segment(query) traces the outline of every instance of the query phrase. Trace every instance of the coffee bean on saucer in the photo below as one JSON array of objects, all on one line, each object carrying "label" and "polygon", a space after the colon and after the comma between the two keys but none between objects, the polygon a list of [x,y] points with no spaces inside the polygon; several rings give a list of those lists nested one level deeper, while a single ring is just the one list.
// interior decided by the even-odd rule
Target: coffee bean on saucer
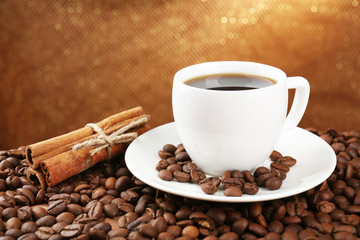
[{"label": "coffee bean on saucer", "polygon": [[279,152],[275,150],[274,149],[270,156],[270,159],[273,161],[277,161],[281,156],[282,158],[282,154]]},{"label": "coffee bean on saucer", "polygon": [[275,168],[282,171],[283,172],[288,173],[290,170],[290,168],[283,164],[279,162],[272,162],[270,165],[271,168]]},{"label": "coffee bean on saucer", "polygon": [[156,166],[156,170],[159,171],[165,169],[169,166],[169,164],[167,160],[161,159],[163,160],[160,160]]},{"label": "coffee bean on saucer", "polygon": [[256,169],[253,175],[254,175],[255,178],[259,177],[259,176],[270,172],[269,169],[263,166],[261,166],[257,168]]},{"label": "coffee bean on saucer", "polygon": [[276,176],[282,179],[283,181],[286,177],[286,173],[276,168],[273,168],[273,166],[270,170],[270,172],[274,174]]},{"label": "coffee bean on saucer", "polygon": [[233,186],[238,187],[240,189],[242,189],[243,185],[243,181],[241,179],[232,177],[230,178],[225,179],[222,183],[223,189],[226,190],[226,188]]},{"label": "coffee bean on saucer", "polygon": [[173,174],[174,177],[177,181],[182,182],[189,182],[191,178],[190,175],[190,174],[180,171],[175,171]]},{"label": "coffee bean on saucer", "polygon": [[231,178],[232,174],[231,171],[226,171],[222,174],[221,179],[222,184],[224,180],[230,178]]},{"label": "coffee bean on saucer", "polygon": [[190,160],[190,158],[187,152],[183,151],[175,155],[175,160],[178,162],[184,162]]},{"label": "coffee bean on saucer", "polygon": [[275,190],[280,188],[282,184],[282,179],[278,177],[272,177],[266,180],[264,185],[267,189],[271,190]]},{"label": "coffee bean on saucer", "polygon": [[164,151],[160,150],[159,152],[158,150],[158,154],[161,159],[166,159],[174,156],[172,155],[174,154]]},{"label": "coffee bean on saucer", "polygon": [[243,173],[243,177],[246,183],[247,182],[251,183],[255,182],[254,176],[253,176],[249,170],[245,170]]},{"label": "coffee bean on saucer", "polygon": [[197,169],[197,165],[195,163],[191,162],[190,162],[188,163],[187,163],[182,166],[182,170],[186,173],[190,173],[192,171],[190,170],[194,170]]},{"label": "coffee bean on saucer", "polygon": [[175,154],[175,152],[177,149],[177,147],[171,144],[167,144],[163,146],[163,151],[168,152],[172,154]]},{"label": "coffee bean on saucer", "polygon": [[166,169],[173,173],[173,172],[177,171],[181,171],[182,169],[182,168],[179,164],[173,163],[175,164],[170,164]]},{"label": "coffee bean on saucer", "polygon": [[158,175],[162,180],[169,181],[173,180],[173,174],[170,170],[164,169],[162,170],[160,170],[158,174]]},{"label": "coffee bean on saucer", "polygon": [[196,183],[198,184],[203,180],[207,177],[206,176],[204,172],[197,168],[198,169],[194,169],[190,171],[191,180]]},{"label": "coffee bean on saucer", "polygon": [[174,153],[175,157],[178,153],[182,152],[186,151],[185,150],[184,146],[181,144],[180,143],[177,147],[176,151]]},{"label": "coffee bean on saucer", "polygon": [[297,161],[293,157],[287,156],[283,156],[285,157],[281,157],[275,160],[275,161],[284,165],[288,167],[291,167],[295,165]]},{"label": "coffee bean on saucer", "polygon": [[224,191],[224,195],[227,196],[235,196],[239,197],[242,196],[242,191],[240,187],[236,186],[231,186],[227,187]]},{"label": "coffee bean on saucer", "polygon": [[243,187],[244,193],[251,195],[252,195],[256,194],[259,190],[259,188],[256,184],[255,182],[251,183],[249,182],[245,182]]},{"label": "coffee bean on saucer", "polygon": [[210,178],[205,178],[199,182],[199,185],[203,192],[205,192],[207,194],[213,194],[218,191],[218,187],[220,180],[218,182]]},{"label": "coffee bean on saucer", "polygon": [[274,177],[276,175],[274,174],[269,172],[269,173],[262,174],[260,175],[256,178],[255,179],[256,184],[260,187],[264,187],[265,186],[265,182],[270,178]]}]

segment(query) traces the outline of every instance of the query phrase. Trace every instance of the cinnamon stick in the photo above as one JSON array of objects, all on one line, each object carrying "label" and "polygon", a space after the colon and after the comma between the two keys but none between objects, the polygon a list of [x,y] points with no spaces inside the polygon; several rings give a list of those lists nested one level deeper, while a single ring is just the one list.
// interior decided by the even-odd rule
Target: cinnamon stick
[{"label": "cinnamon stick", "polygon": [[[25,150],[26,155],[26,159],[30,166],[34,169],[39,168],[39,161],[34,162],[34,159],[53,150],[80,140],[84,138],[88,137],[94,134],[93,128],[88,127],[84,127],[65,134],[27,146]],[[106,118],[101,121],[96,123],[99,127],[103,129],[108,128],[116,124],[129,119],[139,116],[143,115],[143,110],[140,106],[118,113]]]},{"label": "cinnamon stick", "polygon": [[[72,150],[61,153],[43,161],[40,163],[41,169],[45,176],[46,184],[49,186],[53,186],[69,178],[82,172],[98,163],[107,159],[107,151],[108,150],[104,149],[98,152],[91,156],[89,152],[90,149],[81,149],[76,151]],[[117,156],[124,153],[129,143],[125,143],[112,146],[111,151],[111,156]],[[143,127],[133,130],[139,135],[145,132],[151,128],[147,125],[143,126]]]},{"label": "cinnamon stick", "polygon": [[36,170],[29,167],[28,169],[27,167],[26,176],[28,181],[35,186],[40,186],[41,189],[45,189],[46,188],[46,184],[45,175],[40,170]]},{"label": "cinnamon stick", "polygon": [[[61,153],[71,150],[73,146],[79,143],[81,143],[93,138],[96,138],[99,134],[95,133],[91,135],[78,140],[57,148],[49,152],[43,154],[39,156],[35,157],[32,158],[32,163],[31,165],[29,164],[33,169],[37,169],[40,165],[41,162],[45,160],[55,156]],[[115,124],[111,126],[104,130],[104,133],[107,135],[127,125],[132,122],[140,119],[141,118],[146,117],[148,121],[149,118],[150,120],[150,115],[141,115],[143,116],[139,116],[131,118]],[[141,127],[146,124],[144,123],[145,124],[138,126]]]}]

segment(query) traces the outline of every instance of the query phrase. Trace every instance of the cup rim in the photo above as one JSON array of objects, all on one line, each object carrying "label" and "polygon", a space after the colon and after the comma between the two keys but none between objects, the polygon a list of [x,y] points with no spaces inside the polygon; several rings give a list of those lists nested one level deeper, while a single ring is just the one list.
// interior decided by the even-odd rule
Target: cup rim
[{"label": "cup rim", "polygon": [[[196,64],[191,65],[183,68],[179,70],[175,73],[173,81],[179,83],[184,86],[192,88],[193,90],[217,92],[223,92],[225,91],[218,90],[204,89],[192,86],[185,84],[186,81],[191,79],[198,78],[204,76],[218,75],[225,74],[246,74],[269,78],[274,80],[277,82],[270,86],[264,87],[266,88],[261,88],[246,90],[246,92],[253,91],[262,91],[266,89],[272,88],[279,85],[279,83],[283,82],[287,77],[284,71],[276,67],[269,65],[261,63],[248,61],[213,61],[209,62],[204,62]],[[230,92],[245,92],[236,90]],[[254,73],[260,70],[261,68],[261,73]],[[248,67],[253,69],[243,70]],[[241,66],[240,70],[235,68]],[[232,68],[232,71],[227,69]],[[264,74],[265,71],[268,74]]]}]

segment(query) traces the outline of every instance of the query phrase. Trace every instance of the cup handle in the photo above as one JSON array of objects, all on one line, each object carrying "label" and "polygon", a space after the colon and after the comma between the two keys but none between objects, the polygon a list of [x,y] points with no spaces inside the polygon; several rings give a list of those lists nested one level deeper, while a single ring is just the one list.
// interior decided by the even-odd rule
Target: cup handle
[{"label": "cup handle", "polygon": [[309,83],[305,78],[296,76],[298,77],[288,77],[287,79],[287,83],[288,89],[295,89],[295,93],[293,102],[290,110],[285,121],[284,128],[286,130],[291,129],[297,126],[301,119],[304,113],[307,106],[308,101],[310,92],[310,87]]}]

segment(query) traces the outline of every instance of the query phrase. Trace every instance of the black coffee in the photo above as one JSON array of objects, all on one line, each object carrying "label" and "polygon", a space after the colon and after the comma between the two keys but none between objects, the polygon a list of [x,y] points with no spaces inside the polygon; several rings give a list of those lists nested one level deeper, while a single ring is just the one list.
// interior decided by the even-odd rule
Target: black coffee
[{"label": "black coffee", "polygon": [[235,74],[225,74],[221,75],[214,75],[204,76],[197,78],[191,79],[185,82],[185,84],[195,87],[200,88],[211,90],[234,91],[244,90],[248,90],[262,88],[273,85],[277,82],[276,81],[268,78],[253,75]]}]

